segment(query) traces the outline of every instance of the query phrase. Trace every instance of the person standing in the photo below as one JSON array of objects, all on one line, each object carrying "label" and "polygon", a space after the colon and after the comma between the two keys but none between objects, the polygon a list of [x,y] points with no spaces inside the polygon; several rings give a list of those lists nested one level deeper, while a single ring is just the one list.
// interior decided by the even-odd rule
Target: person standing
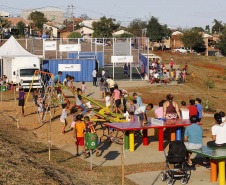
[{"label": "person standing", "polygon": [[155,111],[155,118],[163,118],[163,101],[159,102],[159,109],[158,107]]},{"label": "person standing", "polygon": [[126,99],[129,95],[128,91],[124,90],[126,89],[122,89],[120,90],[122,95],[123,100],[124,112],[125,114],[127,111],[127,106],[126,108],[127,99]]},{"label": "person standing", "polygon": [[97,80],[96,87],[98,87],[98,85],[102,77],[102,71],[100,69],[97,73]]},{"label": "person standing", "polygon": [[172,56],[171,58],[170,65],[171,70],[173,70],[174,61]]},{"label": "person standing", "polygon": [[180,110],[181,114],[181,118],[185,120],[189,120],[190,118],[189,114],[189,110],[186,106],[186,102],[184,101],[183,101],[181,103],[182,106]]},{"label": "person standing", "polygon": [[133,99],[137,101],[136,109],[137,108],[138,108],[142,106],[143,106],[142,101],[142,99],[137,95],[139,94],[135,93],[133,95]]},{"label": "person standing", "polygon": [[201,99],[197,98],[196,97],[195,104],[196,108],[197,106],[198,111],[197,115],[198,119],[198,122],[201,122],[202,117],[205,118],[204,111],[203,110],[203,106],[201,104]]},{"label": "person standing", "polygon": [[196,106],[195,105],[195,100],[191,99],[190,102],[190,106],[188,107],[189,111],[189,115],[190,117],[194,115],[196,115],[197,117],[198,111],[198,110]]},{"label": "person standing", "polygon": [[123,68],[124,68],[124,77],[126,77],[126,74],[128,78],[128,68],[126,64],[125,64]]},{"label": "person standing", "polygon": [[96,68],[95,68],[92,73],[93,79],[93,86],[96,86],[97,80],[97,72]]},{"label": "person standing", "polygon": [[188,68],[188,64],[186,62],[185,67],[186,68],[184,68],[186,72],[187,75]]},{"label": "person standing", "polygon": [[117,84],[114,88],[114,91],[111,98],[115,97],[114,98],[114,99],[116,106],[116,114],[118,114],[118,112],[122,114],[123,114],[123,113],[120,108],[121,103],[120,90],[119,92],[118,87]]},{"label": "person standing", "polygon": [[19,90],[19,100],[18,98],[19,102],[18,106],[21,106],[22,107],[21,112],[22,110],[22,116],[24,116],[24,108],[25,96],[26,94],[22,88]]},{"label": "person standing", "polygon": [[104,67],[102,70],[102,78],[104,78],[105,72]]}]

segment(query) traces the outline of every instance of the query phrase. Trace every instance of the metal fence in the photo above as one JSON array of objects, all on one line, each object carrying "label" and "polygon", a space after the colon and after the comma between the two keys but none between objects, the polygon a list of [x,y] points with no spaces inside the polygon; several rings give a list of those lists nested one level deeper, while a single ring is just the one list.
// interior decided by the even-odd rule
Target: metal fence
[{"label": "metal fence", "polygon": [[[114,48],[115,48],[115,55],[119,55],[120,53],[126,55],[128,55],[128,46],[130,46],[131,53],[130,53],[133,57],[134,63],[138,63],[139,61],[139,53],[145,53],[147,52],[148,44],[148,39],[146,38],[84,38],[75,39],[67,38],[58,38],[56,39],[47,39],[44,41],[56,41],[57,46],[57,50],[55,51],[45,51],[45,58],[43,59],[67,59],[68,57],[68,52],[60,52],[59,47],[59,45],[74,44],[81,44],[81,52],[96,52],[94,53],[103,52],[104,54],[104,65],[111,65],[111,56],[114,55]],[[36,55],[43,55],[43,40],[38,38],[29,38],[25,39],[17,39],[21,46],[29,52]],[[0,41],[0,46],[1,46],[8,40],[4,39]],[[125,43],[125,48],[121,47],[124,45],[116,45],[119,43]],[[115,43],[115,47],[114,47],[114,43]]]}]

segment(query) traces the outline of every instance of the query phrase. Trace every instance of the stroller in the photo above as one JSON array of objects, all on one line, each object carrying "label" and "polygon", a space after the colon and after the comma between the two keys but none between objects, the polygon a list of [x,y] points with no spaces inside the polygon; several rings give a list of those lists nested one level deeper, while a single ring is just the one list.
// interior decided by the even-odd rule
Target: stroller
[{"label": "stroller", "polygon": [[[169,145],[169,149],[168,156],[167,156],[164,148],[164,152],[166,159],[166,170],[161,172],[160,177],[161,175],[161,180],[167,182],[167,185],[172,185],[174,184],[176,180],[180,180],[181,184],[185,185],[186,184],[187,184],[190,177],[191,173],[188,173],[188,171],[185,167],[187,158],[187,151],[183,141],[175,140],[176,141],[171,141]],[[174,169],[170,169],[169,163],[174,165]]]}]

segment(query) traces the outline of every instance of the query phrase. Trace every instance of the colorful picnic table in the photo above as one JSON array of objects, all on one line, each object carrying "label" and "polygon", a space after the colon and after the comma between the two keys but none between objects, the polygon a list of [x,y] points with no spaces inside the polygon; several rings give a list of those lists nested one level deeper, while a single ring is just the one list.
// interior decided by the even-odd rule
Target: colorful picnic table
[{"label": "colorful picnic table", "polygon": [[211,160],[211,182],[216,182],[217,180],[217,160],[219,160],[219,185],[225,185],[225,167],[226,151],[226,147],[216,147],[204,146],[200,149],[196,149],[190,150],[187,151],[194,153],[207,157],[209,157]]},{"label": "colorful picnic table", "polygon": [[[148,119],[148,123],[143,127],[142,128],[139,121],[131,122],[108,123],[105,123],[106,126],[118,130],[126,132],[125,135],[125,146],[127,146],[127,142],[129,141],[129,147],[131,152],[134,151],[134,131],[137,130],[143,130],[143,145],[146,146],[148,145],[148,134],[147,129],[158,129],[159,131],[159,151],[163,151],[163,144],[164,140],[163,129],[166,128],[170,128],[171,130],[171,141],[177,140],[181,140],[181,129],[182,127],[191,125],[191,122],[188,120],[168,120],[164,122],[163,126],[157,124],[151,123],[150,119]],[[200,123],[199,123],[200,125],[202,124]]]}]

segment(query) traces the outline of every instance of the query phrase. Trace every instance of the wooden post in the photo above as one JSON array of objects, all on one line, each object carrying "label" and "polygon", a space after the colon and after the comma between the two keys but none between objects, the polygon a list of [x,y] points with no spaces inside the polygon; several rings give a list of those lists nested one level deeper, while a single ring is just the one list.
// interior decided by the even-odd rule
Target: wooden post
[{"label": "wooden post", "polygon": [[49,162],[51,159],[51,127],[52,113],[51,115],[52,107],[52,103],[53,89],[54,75],[52,75],[52,80],[51,89],[50,104],[50,115],[49,130]]},{"label": "wooden post", "polygon": [[14,89],[14,93],[15,105],[16,116],[17,126],[18,130],[20,126],[19,125],[19,115],[17,109],[17,103],[16,98],[15,87]]},{"label": "wooden post", "polygon": [[[122,152],[121,160],[122,166],[122,185],[124,185],[124,149],[125,145],[124,140],[124,136],[123,138]],[[124,135],[124,131],[123,134]]]}]

